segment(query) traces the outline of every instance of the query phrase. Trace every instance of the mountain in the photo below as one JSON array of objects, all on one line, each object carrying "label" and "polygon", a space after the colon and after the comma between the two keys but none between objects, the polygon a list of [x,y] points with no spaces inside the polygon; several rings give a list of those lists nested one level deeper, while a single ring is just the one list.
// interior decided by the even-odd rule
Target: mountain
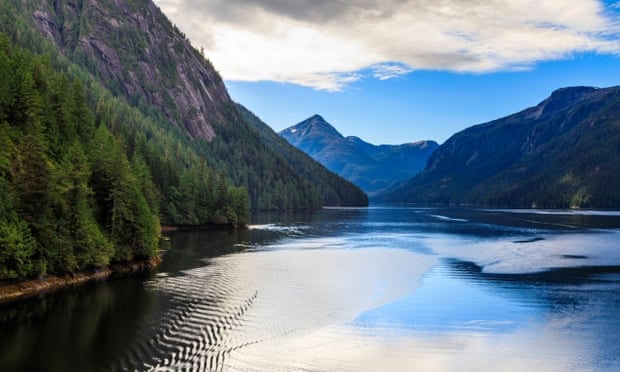
[{"label": "mountain", "polygon": [[317,185],[318,191],[327,205],[336,205],[342,200],[348,200],[354,205],[368,205],[368,198],[364,192],[357,186],[352,183],[345,180],[335,173],[329,170],[306,154],[290,144],[287,141],[277,134],[266,124],[251,112],[241,105],[239,105],[239,109],[245,120],[255,128],[260,134],[263,141],[272,149],[282,156],[293,169],[309,181]]},{"label": "mountain", "polygon": [[[364,205],[365,195],[340,178],[329,179],[335,184],[320,186],[300,174],[291,163],[267,144],[230,98],[221,78],[207,59],[193,47],[183,33],[171,23],[151,0],[44,0],[2,0],[1,28],[15,43],[38,53],[50,53],[53,63],[86,81],[92,86],[101,86],[113,96],[134,108],[166,133],[159,150],[164,154],[149,153],[155,157],[165,156],[164,163],[173,155],[182,164],[188,155],[181,152],[190,152],[216,173],[223,172],[228,182],[246,189],[253,209],[316,209],[327,203],[331,205]],[[146,158],[163,197],[161,212],[164,221],[171,222],[183,217],[177,204],[181,203],[180,189],[181,171],[174,175],[162,175],[169,166],[156,159]],[[133,138],[140,127],[122,127],[127,124],[123,122],[111,129],[116,132],[122,130],[124,136]],[[322,192],[328,189],[330,196],[325,200]],[[350,193],[335,191],[341,189],[354,190]]]},{"label": "mountain", "polygon": [[[54,43],[63,54],[79,65],[85,66],[116,95],[123,95],[133,106],[156,107],[169,123],[184,129],[194,137],[210,140],[216,135],[214,127],[218,121],[226,120],[225,112],[230,102],[230,98],[221,79],[210,63],[197,50],[193,48],[185,37],[164,15],[153,2],[144,0],[62,0],[58,1],[43,1],[32,7],[32,17],[36,27]],[[25,1],[32,4],[39,3],[34,1]]]},{"label": "mountain", "polygon": [[572,207],[605,208],[620,208],[620,112],[620,87],[600,89],[589,87],[572,87],[557,90],[548,98],[536,106],[498,120],[468,128],[454,135],[438,148],[429,160],[424,170],[401,187],[382,197],[383,201],[452,204],[470,204],[483,206],[563,208]]},{"label": "mountain", "polygon": [[[130,262],[134,260],[148,260],[157,254],[159,229],[159,196],[141,155],[127,153],[125,140],[114,136],[102,122],[112,118],[88,106],[93,96],[85,90],[83,82],[54,70],[48,56],[35,55],[12,44],[5,34],[0,33],[0,149],[0,280],[25,278],[50,273],[66,273],[104,267],[114,262]],[[217,223],[229,224],[246,223],[248,207],[244,193],[222,184],[222,198],[216,197],[219,207],[208,210],[224,217]],[[100,101],[101,108],[112,102]]]},{"label": "mountain", "polygon": [[357,187],[316,164],[297,170],[307,157],[302,152],[272,143],[277,134],[260,125],[229,97],[218,73],[149,0],[1,0],[0,5],[0,283],[53,274],[63,275],[78,272],[97,272],[104,267],[149,262],[157,258],[161,225],[229,227],[249,224],[250,209],[315,209],[327,203],[334,205],[366,206],[368,197]]},{"label": "mountain", "polygon": [[428,158],[438,146],[434,141],[423,141],[398,145],[373,145],[353,136],[345,137],[319,115],[315,115],[299,123],[280,132],[281,136],[294,146],[308,154],[317,161],[336,173],[359,186],[371,196],[375,195],[398,182],[409,178],[422,170]]}]

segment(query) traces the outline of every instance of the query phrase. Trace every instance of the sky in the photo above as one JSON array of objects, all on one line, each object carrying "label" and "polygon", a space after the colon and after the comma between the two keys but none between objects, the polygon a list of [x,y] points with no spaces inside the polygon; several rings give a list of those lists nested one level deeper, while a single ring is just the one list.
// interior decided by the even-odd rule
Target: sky
[{"label": "sky", "polygon": [[573,0],[154,0],[157,4],[197,48],[204,48],[205,55],[222,76],[232,98],[256,114],[278,132],[318,113],[346,136],[354,135],[374,144],[397,144],[429,139],[442,143],[453,134],[470,126],[490,121],[538,104],[558,88],[582,85],[600,87],[620,85],[620,1]]}]

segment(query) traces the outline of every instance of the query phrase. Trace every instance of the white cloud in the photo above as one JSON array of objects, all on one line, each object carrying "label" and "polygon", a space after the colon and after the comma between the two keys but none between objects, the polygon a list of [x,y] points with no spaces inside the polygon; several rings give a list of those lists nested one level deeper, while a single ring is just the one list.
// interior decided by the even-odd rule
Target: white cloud
[{"label": "white cloud", "polygon": [[379,80],[386,80],[398,77],[404,75],[413,71],[410,67],[400,63],[384,63],[372,66],[373,77]]},{"label": "white cloud", "polygon": [[314,0],[155,0],[165,13],[182,29],[197,46],[204,46],[207,55],[225,79],[244,81],[266,80],[291,83],[327,90],[337,90],[366,76],[359,72],[368,68],[374,78],[387,79],[403,75],[417,69],[427,69],[477,73],[526,68],[542,61],[565,58],[580,52],[619,53],[617,14],[595,0],[356,0],[348,1]]}]

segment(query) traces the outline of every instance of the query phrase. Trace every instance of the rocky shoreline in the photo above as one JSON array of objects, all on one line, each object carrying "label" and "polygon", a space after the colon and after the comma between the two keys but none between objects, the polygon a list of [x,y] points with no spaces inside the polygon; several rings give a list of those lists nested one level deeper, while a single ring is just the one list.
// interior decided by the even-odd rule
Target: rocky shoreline
[{"label": "rocky shoreline", "polygon": [[162,262],[162,257],[158,256],[145,260],[123,263],[117,263],[105,268],[60,276],[50,275],[36,279],[14,283],[0,283],[0,304],[11,302],[53,292],[61,289],[96,281],[103,281],[113,277],[131,275],[152,270]]}]

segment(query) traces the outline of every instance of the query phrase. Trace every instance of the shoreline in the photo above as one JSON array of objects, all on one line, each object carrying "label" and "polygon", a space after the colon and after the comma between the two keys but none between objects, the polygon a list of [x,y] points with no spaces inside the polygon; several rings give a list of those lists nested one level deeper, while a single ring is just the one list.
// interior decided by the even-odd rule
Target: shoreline
[{"label": "shoreline", "polygon": [[[148,259],[128,262],[114,263],[106,267],[102,268],[61,275],[47,275],[37,278],[15,282],[5,281],[0,283],[0,305],[4,305],[10,303],[38,296],[42,296],[63,289],[94,282],[105,281],[111,279],[135,275],[153,270],[163,262],[161,250],[158,255]],[[165,225],[161,227],[163,233],[174,233],[175,231],[198,230],[221,230],[247,227],[247,225],[242,225],[238,226],[230,225],[207,224],[198,226],[170,225]],[[164,234],[163,240],[169,240]]]},{"label": "shoreline", "polygon": [[161,226],[162,233],[172,233],[178,231],[212,231],[231,230],[247,228],[249,224],[226,224],[206,223],[208,224],[194,225],[165,225]]},{"label": "shoreline", "polygon": [[57,275],[47,275],[43,277],[15,283],[0,283],[0,305],[1,305],[41,295],[45,295],[62,289],[84,284],[91,282],[105,281],[111,278],[127,276],[150,271],[163,262],[160,254],[147,260],[113,264],[104,268],[59,276]]}]

